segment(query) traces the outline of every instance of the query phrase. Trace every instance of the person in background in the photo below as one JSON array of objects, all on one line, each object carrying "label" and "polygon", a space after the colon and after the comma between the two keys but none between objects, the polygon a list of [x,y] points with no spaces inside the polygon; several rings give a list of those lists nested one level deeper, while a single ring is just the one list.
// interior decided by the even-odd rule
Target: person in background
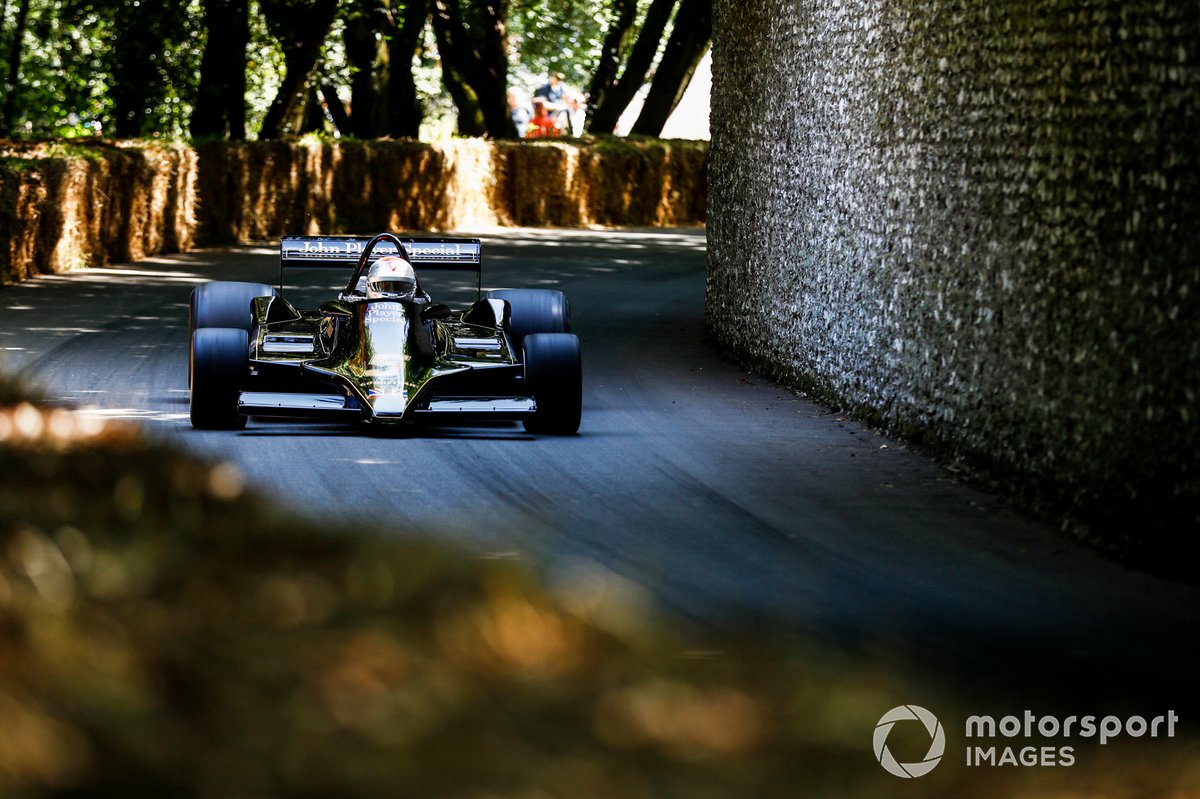
[{"label": "person in background", "polygon": [[564,99],[566,120],[568,124],[567,131],[573,137],[583,136],[586,117],[586,104],[582,95],[572,90],[566,93]]},{"label": "person in background", "polygon": [[547,113],[547,105],[544,99],[536,96],[532,101],[533,115],[529,121],[525,138],[536,138],[557,137],[562,134],[554,118]]},{"label": "person in background", "polygon": [[544,99],[548,108],[553,109],[562,103],[566,90],[563,73],[560,72],[551,74],[547,83],[537,89],[534,94],[535,98],[540,97]]},{"label": "person in background", "polygon": [[524,138],[528,129],[530,120],[533,114],[532,110],[515,89],[508,89],[507,94],[507,99],[512,121],[519,137]]}]

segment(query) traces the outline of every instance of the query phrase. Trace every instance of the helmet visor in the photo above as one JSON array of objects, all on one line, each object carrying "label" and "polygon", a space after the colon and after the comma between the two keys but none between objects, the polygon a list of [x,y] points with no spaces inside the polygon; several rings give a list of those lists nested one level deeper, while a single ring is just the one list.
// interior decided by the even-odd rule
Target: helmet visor
[{"label": "helmet visor", "polygon": [[385,279],[370,281],[368,285],[368,294],[374,297],[381,298],[409,300],[414,299],[416,286],[415,282],[410,280]]}]

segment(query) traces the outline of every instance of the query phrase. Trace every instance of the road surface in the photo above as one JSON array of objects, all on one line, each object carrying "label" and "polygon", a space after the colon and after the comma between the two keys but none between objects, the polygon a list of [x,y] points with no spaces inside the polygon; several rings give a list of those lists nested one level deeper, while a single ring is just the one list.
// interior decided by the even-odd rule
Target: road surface
[{"label": "road surface", "polygon": [[22,369],[58,401],[93,407],[92,413],[141,420],[154,432],[208,456],[232,459],[254,485],[295,509],[340,525],[362,520],[413,533],[449,538],[497,557],[522,557],[552,572],[562,563],[594,562],[642,587],[672,614],[713,629],[755,627],[783,637],[818,640],[890,663],[924,669],[949,687],[982,683],[1037,695],[1072,696],[1099,703],[1169,701],[1178,708],[1195,701],[1190,685],[1200,663],[1193,640],[1200,620],[1200,588],[1144,574],[1103,559],[950,475],[927,458],[728,362],[703,339],[705,241],[702,231],[559,232],[508,230],[485,235],[485,285],[562,288],[569,296],[585,359],[584,421],[578,437],[531,437],[515,423],[391,436],[351,426],[255,420],[242,432],[198,432],[187,425],[186,312],[190,288],[209,278],[275,282],[277,261],[271,246],[218,249],[41,279],[0,290],[0,354],[9,370]]}]

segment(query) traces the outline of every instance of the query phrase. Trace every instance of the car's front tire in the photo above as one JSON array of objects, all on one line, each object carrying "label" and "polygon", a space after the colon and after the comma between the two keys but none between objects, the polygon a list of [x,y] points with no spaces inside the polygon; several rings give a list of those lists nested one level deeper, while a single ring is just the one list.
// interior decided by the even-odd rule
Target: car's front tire
[{"label": "car's front tire", "polygon": [[248,332],[239,328],[210,328],[198,328],[192,335],[190,358],[192,378],[190,393],[190,418],[193,427],[200,429],[239,429],[245,427],[248,418],[238,413],[240,390],[248,368]]},{"label": "car's front tire", "polygon": [[565,333],[541,333],[526,335],[523,344],[524,378],[527,389],[534,399],[537,407],[535,415],[522,421],[528,432],[561,435],[569,435],[577,432],[581,422],[582,398],[582,376],[580,342],[577,336]]}]

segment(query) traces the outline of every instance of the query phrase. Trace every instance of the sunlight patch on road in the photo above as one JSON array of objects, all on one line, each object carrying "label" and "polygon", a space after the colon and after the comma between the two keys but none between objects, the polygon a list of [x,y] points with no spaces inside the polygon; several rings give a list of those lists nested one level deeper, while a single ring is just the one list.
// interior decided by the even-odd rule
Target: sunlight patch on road
[{"label": "sunlight patch on road", "polygon": [[80,414],[91,418],[107,419],[167,421],[173,422],[188,420],[189,413],[168,412],[134,408],[104,408],[93,406],[83,406],[76,411]]},{"label": "sunlight patch on road", "polygon": [[111,278],[140,278],[139,283],[146,282],[145,278],[160,283],[173,283],[196,284],[207,282],[213,278],[189,272],[123,268],[89,267],[85,269],[71,271],[64,274],[39,276],[39,282],[53,283],[68,280],[75,282],[111,282]]}]

